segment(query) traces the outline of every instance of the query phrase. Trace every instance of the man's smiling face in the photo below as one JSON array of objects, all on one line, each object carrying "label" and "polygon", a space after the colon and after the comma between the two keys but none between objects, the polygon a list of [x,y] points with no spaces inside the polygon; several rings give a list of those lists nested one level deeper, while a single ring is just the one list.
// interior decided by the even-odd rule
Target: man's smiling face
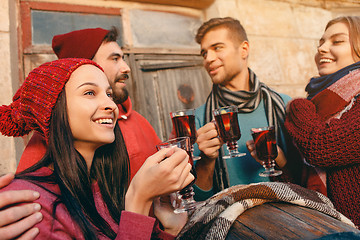
[{"label": "man's smiling face", "polygon": [[106,75],[113,90],[113,94],[114,100],[118,104],[124,101],[128,98],[128,93],[126,89],[125,90],[126,85],[125,81],[129,78],[128,74],[130,73],[130,68],[124,60],[124,55],[119,45],[116,42],[113,41],[109,42],[103,42],[96,53],[92,60],[99,64],[103,69]]}]

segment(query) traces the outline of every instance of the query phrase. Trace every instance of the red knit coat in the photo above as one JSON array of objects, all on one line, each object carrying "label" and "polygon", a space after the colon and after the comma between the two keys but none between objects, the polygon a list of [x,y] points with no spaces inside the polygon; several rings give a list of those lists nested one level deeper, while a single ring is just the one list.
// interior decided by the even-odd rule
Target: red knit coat
[{"label": "red knit coat", "polygon": [[325,169],[327,176],[327,190],[328,196],[335,206],[335,208],[353,221],[355,225],[360,226],[360,182],[359,178],[360,174],[360,99],[359,97],[350,110],[344,113],[340,119],[333,119],[328,123],[321,121],[316,111],[315,105],[310,101],[305,99],[296,99],[289,103],[285,126],[308,162],[317,167]]}]

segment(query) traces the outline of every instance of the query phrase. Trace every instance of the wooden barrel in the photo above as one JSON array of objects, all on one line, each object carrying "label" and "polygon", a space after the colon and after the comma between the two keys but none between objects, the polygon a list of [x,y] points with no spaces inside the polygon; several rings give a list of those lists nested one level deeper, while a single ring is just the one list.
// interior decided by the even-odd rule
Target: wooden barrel
[{"label": "wooden barrel", "polygon": [[325,214],[312,209],[307,208],[296,205],[285,203],[266,203],[247,210],[237,218],[230,229],[226,239],[228,240],[239,239],[272,239],[276,240],[283,239],[316,239],[326,235],[341,232],[349,232],[360,233],[360,231],[351,226]]}]

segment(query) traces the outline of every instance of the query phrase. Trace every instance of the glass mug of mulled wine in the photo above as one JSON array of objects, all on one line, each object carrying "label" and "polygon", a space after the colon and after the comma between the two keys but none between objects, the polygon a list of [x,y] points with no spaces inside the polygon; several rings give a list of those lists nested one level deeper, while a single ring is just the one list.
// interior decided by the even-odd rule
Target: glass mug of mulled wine
[{"label": "glass mug of mulled wine", "polygon": [[194,151],[193,146],[195,144],[197,137],[196,133],[195,120],[195,109],[184,109],[186,110],[181,110],[173,112],[170,112],[171,120],[172,118],[173,129],[175,132],[175,136],[178,137],[189,137],[190,139],[191,152],[193,160],[198,160],[201,158],[199,157],[194,157],[193,152]]},{"label": "glass mug of mulled wine", "polygon": [[282,170],[275,170],[275,160],[278,155],[275,128],[273,125],[268,127],[254,128],[251,129],[251,133],[253,138],[257,157],[263,161],[263,166],[266,170],[258,174],[263,177],[277,176],[282,174]]},{"label": "glass mug of mulled wine", "polygon": [[175,146],[184,150],[188,153],[189,157],[189,162],[191,163],[192,167],[191,173],[194,175],[195,179],[188,185],[181,190],[177,192],[176,191],[177,199],[173,205],[174,209],[174,212],[177,213],[188,212],[193,210],[197,207],[198,203],[194,200],[193,195],[194,197],[193,187],[192,187],[195,182],[196,177],[196,173],[194,168],[193,161],[191,153],[191,149],[190,138],[188,137],[177,137],[179,138],[174,138],[167,141],[161,142],[160,144],[156,145],[157,150],[159,151],[160,149],[167,148],[175,147]]},{"label": "glass mug of mulled wine", "polygon": [[222,140],[226,143],[230,155],[224,155],[223,158],[241,157],[247,155],[244,153],[239,153],[237,141],[240,139],[241,135],[240,128],[238,120],[238,106],[226,106],[213,110],[213,114],[216,122],[214,122],[218,132],[218,134]]}]

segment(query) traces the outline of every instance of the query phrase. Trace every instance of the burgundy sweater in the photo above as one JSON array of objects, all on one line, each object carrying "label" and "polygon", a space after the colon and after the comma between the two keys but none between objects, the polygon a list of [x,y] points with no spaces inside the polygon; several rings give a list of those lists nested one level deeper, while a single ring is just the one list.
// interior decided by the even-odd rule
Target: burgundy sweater
[{"label": "burgundy sweater", "polygon": [[335,208],[353,221],[355,225],[360,226],[360,182],[359,178],[360,174],[360,99],[359,97],[350,110],[344,113],[340,119],[333,119],[328,123],[321,121],[316,111],[315,105],[310,101],[305,99],[296,99],[289,103],[285,126],[308,162],[314,166],[322,168],[326,171],[327,179],[327,190],[328,196],[334,204]]},{"label": "burgundy sweater", "polygon": [[[16,179],[3,189],[0,189],[0,193],[9,190],[32,190],[40,192],[40,198],[34,202],[41,204],[41,212],[43,215],[43,220],[34,226],[39,228],[40,232],[35,239],[50,239],[54,240],[79,239],[85,239],[81,232],[77,224],[72,218],[64,205],[61,203],[57,206],[55,218],[53,217],[52,212],[53,208],[52,204],[56,199],[55,195],[28,181]],[[117,233],[117,237],[114,239],[129,240],[137,239],[141,240],[149,239],[154,236],[157,239],[174,239],[174,236],[167,233],[159,229],[158,223],[154,218],[126,211],[122,211],[121,215],[120,224],[117,224],[111,217],[101,196],[99,188],[97,184],[93,184],[93,191],[96,207],[101,216],[105,219],[113,230]],[[43,167],[35,172],[36,174],[42,176],[49,175],[53,172],[49,168]],[[42,183],[43,186],[59,195],[60,191],[57,185]],[[110,239],[100,234],[97,236],[101,240]]]}]

